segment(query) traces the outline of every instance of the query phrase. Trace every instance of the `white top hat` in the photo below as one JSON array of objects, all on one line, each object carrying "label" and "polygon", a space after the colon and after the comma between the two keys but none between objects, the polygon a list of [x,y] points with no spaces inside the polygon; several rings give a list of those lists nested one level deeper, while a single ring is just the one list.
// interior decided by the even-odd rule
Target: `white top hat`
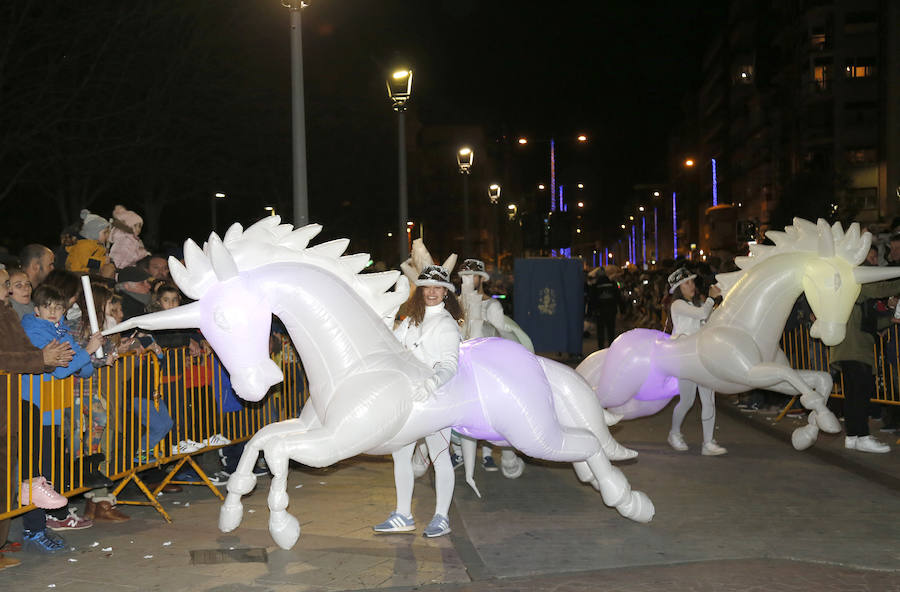
[{"label": "white top hat", "polygon": [[669,293],[672,294],[680,285],[689,280],[696,278],[696,274],[691,274],[686,268],[682,267],[673,272],[668,278],[669,287]]},{"label": "white top hat", "polygon": [[489,274],[485,271],[485,265],[483,261],[476,259],[465,259],[458,273],[460,276],[467,275],[479,275],[485,280],[489,280],[490,278]]},{"label": "white top hat", "polygon": [[425,267],[415,281],[415,285],[419,287],[428,286],[437,286],[444,287],[451,291],[455,292],[455,288],[450,281],[449,274],[444,268],[438,265],[430,265]]}]

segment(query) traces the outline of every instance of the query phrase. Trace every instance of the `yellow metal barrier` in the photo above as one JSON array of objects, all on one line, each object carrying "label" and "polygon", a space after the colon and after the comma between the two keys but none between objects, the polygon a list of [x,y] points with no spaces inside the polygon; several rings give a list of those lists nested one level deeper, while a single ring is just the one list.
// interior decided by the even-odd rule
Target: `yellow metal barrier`
[{"label": "yellow metal barrier", "polygon": [[[111,495],[117,496],[132,481],[144,495],[145,500],[117,500],[119,504],[152,505],[168,521],[172,521],[155,496],[168,483],[207,486],[219,499],[224,499],[192,456],[248,439],[263,426],[298,416],[308,395],[300,361],[286,338],[279,353],[272,357],[281,364],[286,379],[260,403],[247,403],[226,397],[229,380],[225,371],[212,354],[192,358],[186,348],[166,350],[159,359],[153,354],[121,356],[110,366],[99,367],[91,377],[58,379],[45,375],[24,375],[0,373],[10,395],[3,403],[9,429],[0,442],[0,475],[4,476],[5,502],[0,505],[0,520],[34,509],[27,500],[18,500],[19,483],[43,474],[62,495],[70,496],[89,491],[90,456],[101,452],[106,459],[97,467],[116,483]],[[172,463],[168,476],[151,491],[139,475],[142,471]],[[173,478],[187,463],[201,478],[196,481],[177,481]],[[167,427],[169,417],[172,425],[159,442],[150,441],[153,434]],[[200,449],[188,451],[189,441],[200,443]],[[239,410],[226,412],[226,403]]]}]

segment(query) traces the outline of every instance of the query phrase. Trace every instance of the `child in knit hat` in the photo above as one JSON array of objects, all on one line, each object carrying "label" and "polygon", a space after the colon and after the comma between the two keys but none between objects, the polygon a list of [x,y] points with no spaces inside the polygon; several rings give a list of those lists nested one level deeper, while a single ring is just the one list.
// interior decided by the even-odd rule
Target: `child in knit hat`
[{"label": "child in knit hat", "polygon": [[105,244],[109,238],[109,221],[92,213],[84,208],[81,212],[82,224],[80,232],[81,239],[68,248],[68,256],[66,260],[66,269],[78,273],[99,273],[102,266],[110,262]]},{"label": "child in knit hat", "polygon": [[110,256],[117,269],[122,269],[133,266],[140,260],[149,255],[142,242],[138,237],[141,231],[143,222],[142,218],[136,213],[127,209],[121,205],[116,205],[113,211],[112,229],[110,236],[111,243]]}]

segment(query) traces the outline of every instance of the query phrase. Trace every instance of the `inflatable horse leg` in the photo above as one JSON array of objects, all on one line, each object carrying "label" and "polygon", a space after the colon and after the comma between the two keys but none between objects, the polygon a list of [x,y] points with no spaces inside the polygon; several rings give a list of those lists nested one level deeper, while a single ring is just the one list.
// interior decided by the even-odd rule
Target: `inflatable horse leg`
[{"label": "inflatable horse leg", "polygon": [[357,374],[345,380],[335,392],[329,404],[326,417],[321,426],[298,432],[279,433],[279,437],[270,437],[263,447],[266,460],[274,476],[269,494],[270,512],[270,533],[277,544],[284,549],[289,549],[295,544],[300,532],[298,520],[286,512],[288,498],[286,492],[288,461],[292,459],[311,467],[325,467],[375,448],[395,436],[405,423],[412,409],[409,380],[404,376],[395,372],[380,371]]},{"label": "inflatable horse leg", "polygon": [[587,459],[587,463],[596,478],[592,484],[600,491],[605,504],[616,508],[622,516],[641,523],[649,522],[653,518],[655,511],[654,505],[647,495],[640,491],[633,491],[624,475],[617,467],[612,466],[608,459],[601,453]]},{"label": "inflatable horse leg", "polygon": [[300,418],[279,422],[260,429],[246,444],[236,469],[229,479],[226,487],[227,491],[226,499],[220,510],[219,527],[222,532],[230,532],[238,527],[242,519],[243,507],[241,501],[242,496],[251,492],[256,484],[257,478],[252,472],[260,453],[271,438],[281,436],[286,433],[292,433],[305,430],[319,423],[312,405],[308,405],[303,411]]},{"label": "inflatable horse leg", "polygon": [[538,358],[550,383],[554,399],[554,408],[563,425],[587,428],[597,437],[607,457],[612,460],[627,460],[637,456],[637,452],[621,445],[611,435],[608,428],[609,423],[617,421],[617,416],[606,412],[600,404],[589,384],[576,372],[564,364],[543,358]]},{"label": "inflatable horse leg", "polygon": [[474,479],[474,470],[477,453],[477,441],[471,438],[460,436],[465,477],[466,481],[480,499],[482,497],[478,489]]}]

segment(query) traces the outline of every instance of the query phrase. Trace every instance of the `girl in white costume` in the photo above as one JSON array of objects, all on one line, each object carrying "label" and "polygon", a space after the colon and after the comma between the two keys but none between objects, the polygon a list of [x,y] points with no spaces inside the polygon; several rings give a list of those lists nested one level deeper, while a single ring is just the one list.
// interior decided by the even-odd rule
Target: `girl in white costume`
[{"label": "girl in white costume", "polygon": [[[510,335],[514,331],[509,325],[499,302],[485,294],[483,284],[490,279],[482,260],[475,259],[465,259],[458,273],[462,281],[461,299],[465,316],[465,323],[463,331],[464,339]],[[524,468],[524,463],[510,448],[503,448],[501,454],[504,477],[513,478],[520,476]],[[491,446],[485,443],[482,448],[482,466],[487,472],[497,471],[498,467],[493,459]],[[458,444],[454,443],[455,455],[462,455]]]},{"label": "girl in white costume", "polygon": [[[449,273],[440,266],[431,265],[424,268],[415,283],[418,288],[410,302],[409,315],[395,330],[395,336],[420,360],[434,369],[434,373],[423,382],[413,395],[414,400],[423,401],[434,395],[439,388],[456,374],[461,338],[458,321],[463,315],[449,279]],[[450,427],[425,438],[435,471],[436,485],[436,508],[434,517],[424,531],[426,537],[442,536],[450,532],[448,515],[455,479],[449,455]],[[415,442],[393,454],[398,506],[386,521],[373,527],[376,532],[399,532],[415,530],[415,524],[411,511],[411,504],[414,479],[412,464]]]},{"label": "girl in white costume", "polygon": [[[715,305],[715,298],[721,294],[716,284],[710,287],[708,296],[703,304],[698,304],[697,292],[694,280],[697,274],[690,274],[686,268],[680,268],[669,276],[668,281],[673,298],[670,314],[673,326],[672,339],[697,332],[709,317]],[[688,447],[681,433],[681,427],[684,419],[694,402],[698,390],[701,403],[701,420],[703,435],[702,455],[712,456],[725,454],[727,450],[716,443],[714,439],[715,419],[715,408],[714,391],[685,379],[679,379],[679,401],[673,412],[672,425],[667,441],[675,450],[686,451]]]}]

